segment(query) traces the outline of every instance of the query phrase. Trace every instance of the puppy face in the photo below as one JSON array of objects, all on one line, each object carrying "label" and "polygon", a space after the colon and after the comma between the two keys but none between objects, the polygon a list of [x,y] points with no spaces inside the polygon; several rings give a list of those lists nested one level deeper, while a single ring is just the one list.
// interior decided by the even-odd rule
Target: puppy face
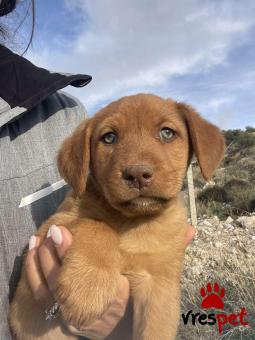
[{"label": "puppy face", "polygon": [[[91,174],[99,189],[111,206],[128,216],[147,215],[157,213],[168,206],[174,196],[180,191],[182,184],[192,152],[196,152],[204,178],[209,178],[222,157],[224,150],[224,141],[218,129],[204,120],[189,107],[184,104],[179,104],[171,100],[165,100],[157,96],[140,94],[135,96],[125,97],[109,105],[97,113],[93,119],[80,125],[72,136],[64,143],[59,155],[59,168],[62,175],[80,196],[84,193],[89,165]],[[210,141],[213,145],[211,158],[208,158]]]},{"label": "puppy face", "polygon": [[189,150],[188,134],[185,123],[176,109],[174,102],[166,102],[160,98],[148,96],[133,97],[133,101],[128,97],[116,102],[101,112],[94,126],[91,142],[91,172],[109,203],[115,208],[127,215],[140,215],[155,213],[167,206],[171,198],[175,196],[180,191],[187,167]]}]

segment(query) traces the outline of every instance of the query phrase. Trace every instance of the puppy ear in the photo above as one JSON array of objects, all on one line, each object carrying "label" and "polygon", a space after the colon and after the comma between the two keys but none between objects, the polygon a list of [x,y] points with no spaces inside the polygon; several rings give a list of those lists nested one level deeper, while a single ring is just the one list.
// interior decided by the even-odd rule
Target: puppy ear
[{"label": "puppy ear", "polygon": [[58,167],[60,174],[64,179],[73,189],[76,195],[80,197],[84,194],[86,187],[87,178],[89,170],[90,154],[91,120],[87,120],[82,122],[76,129],[71,136],[66,139],[63,143],[58,154]]},{"label": "puppy ear", "polygon": [[225,143],[224,138],[222,134],[218,128],[204,119],[190,106],[183,103],[178,103],[177,106],[183,117],[186,123],[188,128],[189,134],[192,144],[193,150],[196,156],[203,176],[206,181],[210,180],[215,170],[223,158],[225,149]]}]

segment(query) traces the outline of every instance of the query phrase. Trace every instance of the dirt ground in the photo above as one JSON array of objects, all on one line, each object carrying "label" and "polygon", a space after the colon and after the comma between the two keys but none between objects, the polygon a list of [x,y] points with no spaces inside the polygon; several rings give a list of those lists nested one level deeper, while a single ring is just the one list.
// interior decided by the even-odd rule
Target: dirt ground
[{"label": "dirt ground", "polygon": [[[240,217],[234,220],[230,217],[225,221],[221,221],[216,217],[205,219],[200,219],[197,228],[197,233],[195,238],[186,251],[182,281],[182,296],[181,313],[185,316],[190,310],[190,318],[185,326],[181,315],[177,339],[181,340],[247,339],[255,339],[255,215],[246,216]],[[212,325],[199,323],[197,318],[194,326],[191,321],[191,313],[210,314],[226,314],[220,317],[223,323],[222,332],[220,335],[217,323]],[[221,298],[224,304],[224,308],[201,308],[202,297],[200,291],[203,286],[207,296],[213,293]],[[229,324],[229,315],[234,313],[237,316],[230,319],[234,325]],[[248,325],[242,325],[240,319],[240,313],[243,309],[242,323],[248,323]],[[221,288],[224,287],[225,293],[224,297],[220,297]],[[218,291],[214,292],[214,283],[217,283],[219,287]],[[212,291],[208,293],[207,284],[211,283]],[[211,320],[203,319],[202,323]]]}]

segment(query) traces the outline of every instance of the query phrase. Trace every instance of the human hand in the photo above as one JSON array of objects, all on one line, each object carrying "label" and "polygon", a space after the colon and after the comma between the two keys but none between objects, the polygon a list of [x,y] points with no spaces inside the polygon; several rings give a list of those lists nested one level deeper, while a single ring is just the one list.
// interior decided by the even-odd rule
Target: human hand
[{"label": "human hand", "polygon": [[196,233],[196,229],[191,225],[189,225],[188,228],[186,238],[186,244],[185,242],[186,247],[190,244],[194,237]]}]

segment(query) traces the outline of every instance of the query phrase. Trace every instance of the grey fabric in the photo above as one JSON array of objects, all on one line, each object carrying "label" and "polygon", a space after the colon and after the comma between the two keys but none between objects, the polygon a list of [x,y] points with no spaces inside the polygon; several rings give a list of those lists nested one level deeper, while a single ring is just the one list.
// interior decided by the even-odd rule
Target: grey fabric
[{"label": "grey fabric", "polygon": [[27,109],[22,107],[17,106],[13,108],[11,108],[9,104],[1,98],[0,99],[0,128],[7,123],[14,119],[21,114],[27,111]]},{"label": "grey fabric", "polygon": [[19,208],[21,199],[60,180],[55,160],[56,154],[62,141],[71,133],[86,113],[82,105],[69,95],[61,91],[50,96],[33,109],[22,114],[16,120],[8,122],[0,128],[0,316],[0,340],[7,340],[11,339],[6,317],[8,310],[9,300],[13,295],[18,279],[21,266],[22,254],[28,243],[30,237],[44,220],[54,212],[68,190],[67,185],[49,195],[36,201],[29,205]]}]

